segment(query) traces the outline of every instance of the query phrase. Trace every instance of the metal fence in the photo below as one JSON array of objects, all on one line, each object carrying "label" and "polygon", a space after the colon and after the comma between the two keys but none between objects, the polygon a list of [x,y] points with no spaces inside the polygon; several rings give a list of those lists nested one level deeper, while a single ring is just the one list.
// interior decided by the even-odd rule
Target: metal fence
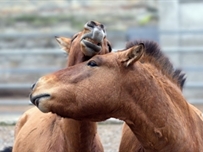
[{"label": "metal fence", "polygon": [[[25,67],[5,68],[0,69],[0,74],[5,73],[9,74],[10,75],[21,74],[32,75],[37,73],[41,75],[52,72],[61,68],[63,68],[59,66],[57,67],[49,67],[51,66],[44,67],[40,67],[39,65],[34,68],[30,69],[29,67]],[[45,51],[37,50],[37,49],[30,51],[31,50],[27,50],[23,49],[25,50],[6,51],[0,50],[0,57],[5,56],[3,57],[10,56],[20,56],[27,55],[25,56],[42,55],[52,55],[63,56],[63,52],[58,49],[49,49]],[[195,54],[195,53],[199,54],[203,57],[203,47],[184,47],[178,46],[180,47],[163,47],[163,49],[169,57],[173,60],[173,55],[174,55],[178,56],[178,60],[179,59],[186,54]],[[0,91],[5,90],[9,90],[30,89],[31,86],[34,80],[31,82],[11,82],[13,83],[5,82],[1,82],[0,85]],[[180,62],[179,65],[186,73],[195,73],[199,75],[203,74],[203,68],[203,64],[195,65],[191,65],[184,66],[184,62]],[[203,36],[203,30],[196,31],[194,30],[187,31],[183,30],[185,31],[159,31],[158,35],[170,35],[197,34],[202,34]],[[198,90],[198,93],[202,91],[203,94],[203,75],[202,76],[202,80],[198,81],[194,81],[190,80],[191,81],[186,82],[185,89],[189,89]],[[6,37],[31,37],[35,37],[39,36],[39,34],[29,35],[22,35],[18,34],[20,35],[3,35]],[[203,98],[199,97],[198,98],[194,97],[188,102],[194,103],[198,103],[202,104],[203,102]],[[7,100],[0,99],[1,100],[0,105],[7,104],[11,104],[13,103],[9,100],[5,99]],[[131,35],[136,35],[136,29],[134,32],[130,32]],[[53,35],[49,35],[45,35],[46,37],[53,36]],[[67,33],[67,35],[72,35],[69,33]],[[24,103],[22,102],[17,102],[22,104]],[[202,59],[202,64],[203,62],[203,58]]]}]

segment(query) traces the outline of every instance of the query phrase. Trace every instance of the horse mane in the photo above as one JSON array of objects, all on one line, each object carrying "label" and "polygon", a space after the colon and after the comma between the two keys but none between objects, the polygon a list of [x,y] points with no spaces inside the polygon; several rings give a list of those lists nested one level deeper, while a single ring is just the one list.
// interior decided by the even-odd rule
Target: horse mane
[{"label": "horse mane", "polygon": [[156,67],[162,71],[162,73],[166,75],[170,79],[176,83],[180,88],[182,90],[186,79],[185,74],[186,73],[183,73],[181,69],[175,69],[173,65],[170,61],[168,57],[166,57],[164,53],[161,50],[159,46],[156,42],[152,41],[141,40],[137,41],[137,40],[135,41],[131,41],[126,44],[126,49],[130,48],[131,47],[139,44],[142,43],[145,45],[145,51],[144,55],[141,60],[141,62],[148,62],[154,64],[155,66]]}]

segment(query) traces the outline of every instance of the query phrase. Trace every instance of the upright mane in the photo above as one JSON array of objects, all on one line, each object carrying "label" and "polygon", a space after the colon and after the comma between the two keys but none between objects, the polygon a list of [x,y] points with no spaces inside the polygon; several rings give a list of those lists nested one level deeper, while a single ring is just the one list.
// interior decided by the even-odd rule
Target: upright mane
[{"label": "upright mane", "polygon": [[145,49],[144,56],[143,56],[141,61],[146,62],[148,62],[154,65],[155,65],[155,67],[161,70],[163,74],[165,74],[171,80],[177,84],[180,87],[181,91],[183,87],[186,79],[185,74],[179,69],[175,69],[173,65],[170,61],[168,57],[166,57],[164,53],[161,50],[159,46],[156,42],[152,41],[145,41],[141,40],[137,41],[137,40],[135,41],[131,41],[126,44],[126,49],[127,49],[138,44],[142,43],[145,45]]}]

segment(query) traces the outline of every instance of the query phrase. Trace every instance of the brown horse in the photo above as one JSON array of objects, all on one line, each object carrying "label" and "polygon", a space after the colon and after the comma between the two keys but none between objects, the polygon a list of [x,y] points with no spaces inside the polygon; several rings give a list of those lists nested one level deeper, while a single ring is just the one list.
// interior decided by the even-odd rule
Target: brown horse
[{"label": "brown horse", "polygon": [[[51,113],[44,114],[35,107],[34,107],[24,113],[18,122],[16,126],[15,133],[15,138],[13,152],[31,151],[48,152],[52,151],[63,152],[75,152],[79,151],[96,152],[102,152],[103,148],[99,137],[97,133],[97,126],[95,122],[83,121],[78,121],[71,119],[66,119]],[[84,61],[96,54],[103,54],[107,53],[111,51],[111,46],[106,38],[106,33],[104,27],[101,23],[90,21],[85,26],[83,31],[78,33],[71,39],[63,37],[55,37],[61,47],[68,53],[68,60],[67,65],[70,66]]]},{"label": "brown horse", "polygon": [[[127,126],[125,122],[123,126],[121,140],[119,148],[119,152],[139,152],[142,146],[141,144],[138,140],[135,135],[128,126]],[[159,59],[158,61],[156,55],[151,55],[149,54],[154,53],[149,50],[154,50],[161,49],[157,47],[159,46],[154,43],[153,45],[145,45],[148,47],[150,46],[151,47],[153,46],[154,48],[145,48],[146,52],[145,56],[144,56],[139,60],[142,60],[142,62],[150,62],[150,63],[155,65],[158,69],[159,67]],[[180,89],[181,90],[183,89],[184,83],[186,79],[185,76],[185,74],[181,73],[181,70],[178,70],[178,69],[174,71],[174,76],[178,78],[175,78],[178,80],[176,84]],[[188,103],[190,107],[194,109],[194,110],[200,117],[203,121],[202,113],[201,111],[192,105]],[[167,60],[169,59],[165,57],[162,58],[162,60],[165,60],[165,62],[169,63]],[[131,47],[132,45],[130,42],[128,45],[127,43],[127,48]],[[141,41],[137,42],[135,43],[144,43]],[[165,55],[160,55],[163,56]]]},{"label": "brown horse", "polygon": [[[164,57],[159,49],[152,50],[154,43],[134,44],[132,43],[131,47],[123,51],[114,52],[103,55],[97,55],[87,61],[42,77],[36,83],[30,96],[31,101],[43,112],[52,112],[64,117],[82,120],[101,121],[112,117],[124,120],[134,134],[141,145],[139,151],[152,152],[169,152],[173,151],[184,152],[199,152],[203,151],[203,123],[199,116],[191,106],[185,100],[180,89],[177,84],[181,77],[181,73],[177,74],[169,60],[162,60]],[[144,45],[151,50],[149,55],[153,56],[157,61],[157,65],[151,64],[152,61],[144,62],[140,58],[147,54]]]}]

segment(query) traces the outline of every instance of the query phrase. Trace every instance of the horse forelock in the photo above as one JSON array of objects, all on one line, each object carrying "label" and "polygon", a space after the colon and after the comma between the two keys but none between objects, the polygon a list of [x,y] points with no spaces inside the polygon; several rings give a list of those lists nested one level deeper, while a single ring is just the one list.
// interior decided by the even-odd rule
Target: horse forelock
[{"label": "horse forelock", "polygon": [[145,47],[144,55],[141,60],[143,62],[148,62],[152,64],[157,68],[161,70],[163,74],[167,75],[169,78],[170,79],[176,83],[180,88],[182,90],[183,87],[186,79],[185,74],[179,69],[175,69],[173,65],[170,61],[168,57],[166,57],[164,53],[161,50],[159,46],[156,42],[152,41],[144,40],[137,40],[135,41],[131,41],[126,44],[126,49],[130,48],[131,47],[139,44],[142,43],[146,46]]}]

